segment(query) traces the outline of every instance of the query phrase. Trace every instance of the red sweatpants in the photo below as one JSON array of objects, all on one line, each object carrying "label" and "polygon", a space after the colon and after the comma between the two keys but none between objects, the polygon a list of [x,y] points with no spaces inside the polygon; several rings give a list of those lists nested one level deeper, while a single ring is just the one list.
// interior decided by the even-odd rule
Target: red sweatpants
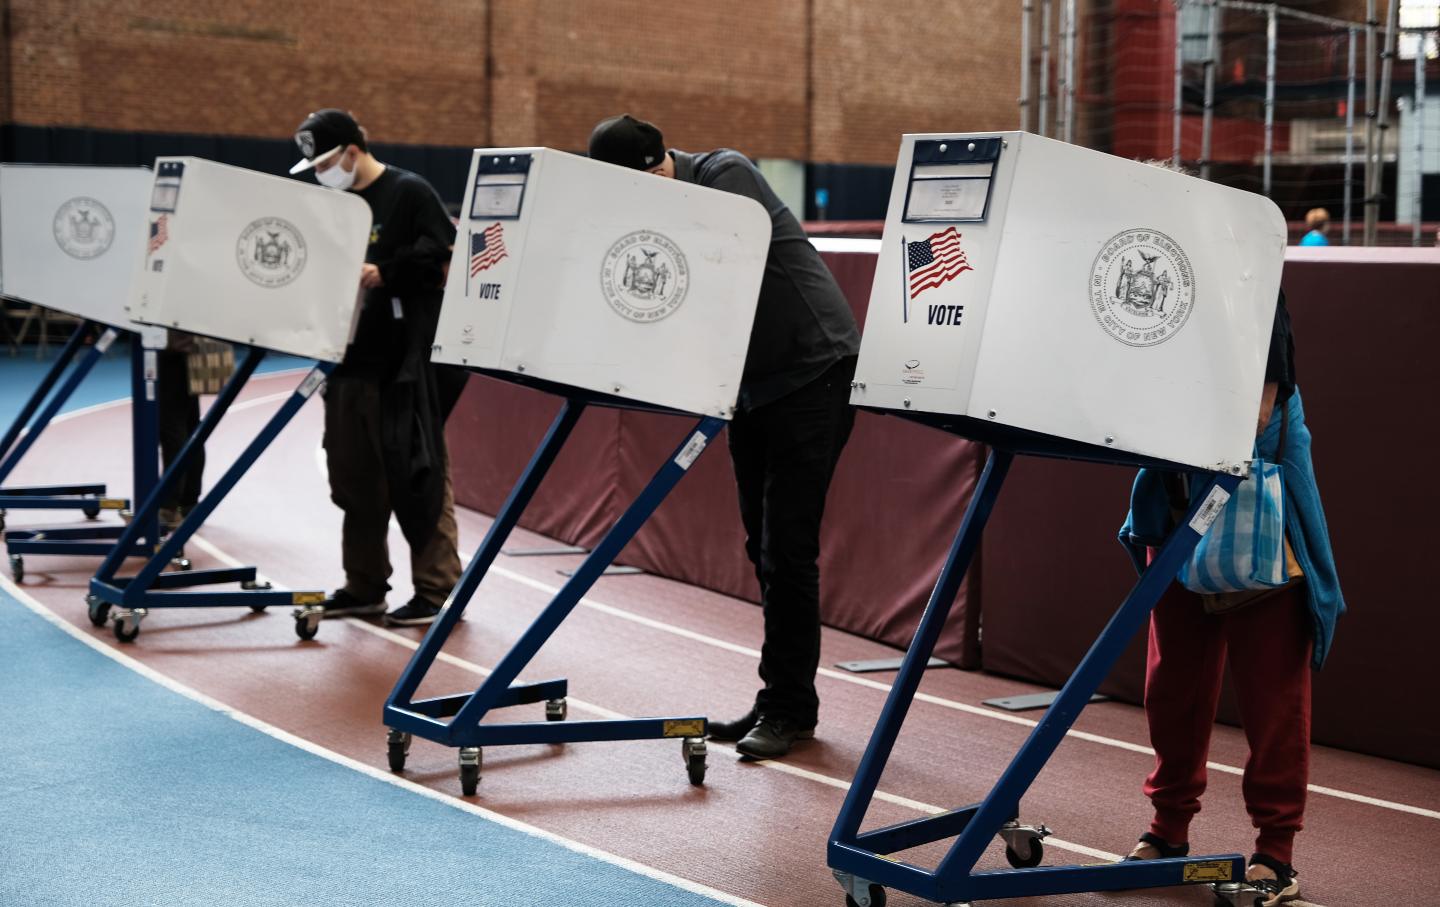
[{"label": "red sweatpants", "polygon": [[1257,833],[1255,851],[1290,864],[1295,834],[1302,828],[1307,789],[1310,745],[1312,636],[1303,582],[1280,591],[1263,600],[1225,615],[1206,615],[1199,596],[1172,582],[1151,616],[1144,704],[1153,748],[1157,751],[1156,767],[1143,786],[1155,809],[1151,832],[1173,845],[1188,842],[1188,828],[1206,787],[1208,750],[1228,648],[1230,672],[1251,754],[1245,764],[1242,789],[1246,807]]}]

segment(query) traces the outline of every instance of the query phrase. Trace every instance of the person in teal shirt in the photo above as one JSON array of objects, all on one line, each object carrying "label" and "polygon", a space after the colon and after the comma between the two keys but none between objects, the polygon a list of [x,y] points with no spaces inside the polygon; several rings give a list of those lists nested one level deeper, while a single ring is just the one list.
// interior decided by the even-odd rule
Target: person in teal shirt
[{"label": "person in teal shirt", "polygon": [[1323,208],[1315,208],[1306,213],[1306,224],[1308,231],[1298,243],[1302,246],[1325,246],[1329,245],[1327,233],[1330,217],[1328,211]]}]

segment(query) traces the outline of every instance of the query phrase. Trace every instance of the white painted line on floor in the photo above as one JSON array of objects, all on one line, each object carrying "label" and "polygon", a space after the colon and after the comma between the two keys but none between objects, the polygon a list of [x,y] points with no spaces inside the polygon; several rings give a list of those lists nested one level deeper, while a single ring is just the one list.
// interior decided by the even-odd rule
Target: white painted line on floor
[{"label": "white painted line on floor", "polygon": [[79,629],[47,608],[6,577],[0,576],[0,586],[33,612],[81,643],[161,686],[280,741],[375,779],[533,837],[686,891],[739,907],[763,907],[757,903],[561,836],[554,833],[429,788],[323,747],[281,729],[212,698],[157,671]]}]

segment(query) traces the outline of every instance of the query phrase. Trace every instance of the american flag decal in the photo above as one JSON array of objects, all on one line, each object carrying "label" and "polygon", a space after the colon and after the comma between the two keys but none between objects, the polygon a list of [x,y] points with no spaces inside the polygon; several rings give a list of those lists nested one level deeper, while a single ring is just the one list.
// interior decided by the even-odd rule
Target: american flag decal
[{"label": "american flag decal", "polygon": [[960,244],[961,237],[953,226],[920,241],[906,243],[906,253],[909,278],[908,283],[909,299],[913,300],[923,291],[937,287],[966,271],[973,270]]},{"label": "american flag decal", "polygon": [[496,222],[482,232],[472,233],[470,242],[469,275],[473,277],[496,264],[508,255],[503,239],[503,229],[500,223]]},{"label": "american flag decal", "polygon": [[168,215],[162,214],[157,220],[151,223],[149,228],[148,255],[154,255],[168,239]]}]

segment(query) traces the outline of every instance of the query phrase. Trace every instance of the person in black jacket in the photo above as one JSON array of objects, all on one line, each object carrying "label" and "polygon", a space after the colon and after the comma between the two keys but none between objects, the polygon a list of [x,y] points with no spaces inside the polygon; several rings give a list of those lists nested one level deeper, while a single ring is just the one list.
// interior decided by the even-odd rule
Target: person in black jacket
[{"label": "person in black jacket", "polygon": [[699,154],[666,149],[660,129],[625,114],[604,120],[592,132],[588,152],[595,159],[748,197],[762,204],[772,219],[772,236],[734,416],[728,430],[748,555],[760,583],[765,629],[759,673],[763,684],[752,710],[737,721],[708,723],[711,738],[736,742],[740,753],[760,759],[784,756],[796,740],[813,738],[819,703],[814,681],[820,656],[819,540],[826,493],[855,417],[848,399],[859,347],[859,335],[850,305],[794,216],[747,157],[727,148]]},{"label": "person in black jacket", "polygon": [[360,281],[363,297],[355,333],[344,358],[326,384],[325,446],[332,499],[343,511],[342,555],[346,583],[325,603],[325,616],[383,614],[391,571],[387,539],[392,511],[410,547],[414,597],[384,617],[392,625],[431,624],[461,574],[444,427],[445,416],[458,398],[464,372],[434,367],[429,361],[455,229],[434,189],[418,175],[379,162],[369,151],[364,131],[347,111],[324,109],[308,115],[294,136],[305,158],[291,169],[292,174],[313,168],[318,182],[330,188],[354,192],[369,202],[374,218]]}]

